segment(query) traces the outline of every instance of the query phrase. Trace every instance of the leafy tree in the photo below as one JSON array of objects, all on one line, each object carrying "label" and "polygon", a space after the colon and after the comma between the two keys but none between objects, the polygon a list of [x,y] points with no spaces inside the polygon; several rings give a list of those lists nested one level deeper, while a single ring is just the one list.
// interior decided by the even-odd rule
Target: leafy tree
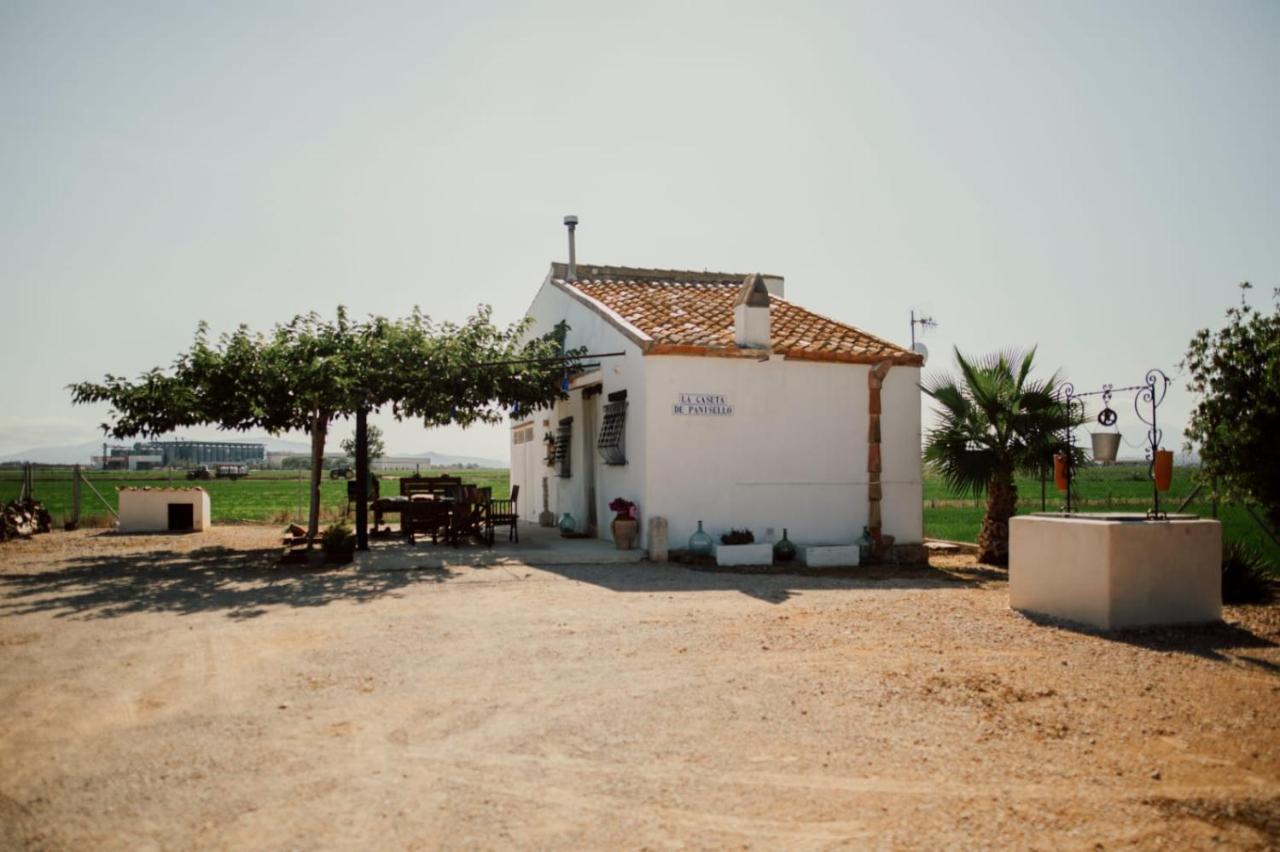
[{"label": "leafy tree", "polygon": [[[369,424],[367,428],[367,450],[369,463],[385,455],[385,446],[381,429],[377,425]],[[353,460],[356,456],[357,446],[356,437],[353,430],[352,436],[341,441],[340,445],[344,453]]]},{"label": "leafy tree", "polygon": [[1198,450],[1201,461],[1201,479],[1216,483],[1227,497],[1260,505],[1265,511],[1273,530],[1280,530],[1280,288],[1275,291],[1276,310],[1269,315],[1250,306],[1246,299],[1250,283],[1241,284],[1241,305],[1227,310],[1227,325],[1216,332],[1203,328],[1192,337],[1183,365],[1191,375],[1188,389],[1199,397],[1186,432],[1188,450]]},{"label": "leafy tree", "polygon": [[1055,373],[1043,381],[1031,378],[1035,348],[1024,353],[1014,350],[993,353],[978,359],[968,359],[956,348],[955,353],[960,379],[944,374],[930,378],[921,389],[938,404],[938,426],[928,431],[924,456],[953,490],[988,498],[979,539],[980,560],[990,564],[1008,564],[1008,520],[1016,513],[1017,493],[1013,475],[1020,470],[1038,470],[1060,445],[1063,431],[1079,417],[1069,415],[1055,395],[1061,378]]},{"label": "leafy tree", "polygon": [[75,404],[109,402],[111,423],[103,423],[104,432],[116,438],[157,435],[192,426],[212,424],[228,430],[305,431],[311,435],[311,477],[308,540],[313,541],[318,531],[324,444],[331,421],[389,405],[395,417],[420,419],[428,426],[501,421],[508,410],[548,406],[562,395],[557,382],[565,366],[545,359],[582,353],[564,351],[562,333],[530,338],[526,321],[503,329],[493,326],[489,307],[483,306],[463,324],[435,324],[417,309],[408,317],[395,321],[376,316],[353,322],[341,306],[332,322],[312,313],[298,316],[267,334],[253,333],[244,325],[211,344],[206,323],[199,324],[193,345],[169,369],[153,368],[134,381],[108,374],[101,383],[83,382],[69,386]]}]

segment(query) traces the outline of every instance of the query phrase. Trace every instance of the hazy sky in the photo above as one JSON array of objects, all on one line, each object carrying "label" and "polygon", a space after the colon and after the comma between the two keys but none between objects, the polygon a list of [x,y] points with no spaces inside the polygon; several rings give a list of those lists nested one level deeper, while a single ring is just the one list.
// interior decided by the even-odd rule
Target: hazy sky
[{"label": "hazy sky", "polygon": [[[1064,369],[1079,387],[1137,382],[1151,365],[1173,373],[1195,328],[1219,323],[1246,278],[1262,300],[1280,278],[1280,3],[601,3],[20,3],[0,1],[0,278],[5,378],[0,383],[0,452],[93,439],[105,411],[70,406],[66,383],[170,363],[203,318],[222,331],[244,321],[262,329],[307,309],[403,315],[416,303],[440,319],[460,319],[483,301],[505,322],[524,312],[551,261],[566,256],[562,214],[579,214],[579,257],[587,262],[781,273],[798,303],[903,343],[908,338],[908,310],[925,309],[940,325],[925,338],[939,367],[953,344],[970,351],[1038,343],[1040,364]],[[390,450],[507,456],[505,429],[432,430],[385,420]],[[1178,381],[1162,411],[1179,432],[1192,402]],[[1128,409],[1117,406],[1129,437],[1139,434]]]}]

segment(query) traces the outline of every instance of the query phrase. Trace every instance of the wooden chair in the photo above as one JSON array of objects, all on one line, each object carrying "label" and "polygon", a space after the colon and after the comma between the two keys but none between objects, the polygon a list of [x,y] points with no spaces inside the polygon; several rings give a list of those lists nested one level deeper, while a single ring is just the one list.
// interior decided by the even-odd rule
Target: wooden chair
[{"label": "wooden chair", "polygon": [[465,539],[474,537],[492,546],[492,537],[488,521],[488,515],[491,491],[490,487],[478,488],[473,485],[461,485],[455,487],[453,500],[448,504],[451,508],[450,541],[455,547]]},{"label": "wooden chair", "polygon": [[402,477],[399,481],[400,495],[408,497],[425,496],[429,497],[445,493],[453,486],[461,485],[461,478],[443,475],[436,477],[426,477],[416,476]]},{"label": "wooden chair", "polygon": [[496,527],[508,527],[508,541],[518,543],[519,539],[518,530],[518,515],[517,504],[520,486],[515,484],[511,489],[510,498],[505,500],[491,500],[489,505],[488,520],[488,533],[491,545],[493,540],[493,532]]},{"label": "wooden chair", "polygon": [[411,544],[416,544],[417,537],[421,535],[430,535],[433,543],[438,543],[439,535],[442,530],[449,534],[452,514],[450,504],[444,502],[429,500],[408,500],[401,504],[400,512],[401,530],[406,536]]}]

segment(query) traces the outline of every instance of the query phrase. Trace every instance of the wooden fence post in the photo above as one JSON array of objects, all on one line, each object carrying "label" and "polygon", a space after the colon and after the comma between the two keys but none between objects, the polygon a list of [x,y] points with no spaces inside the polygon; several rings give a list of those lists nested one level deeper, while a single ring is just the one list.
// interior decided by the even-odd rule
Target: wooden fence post
[{"label": "wooden fence post", "polygon": [[85,476],[82,474],[77,478],[89,487],[89,488],[113,516],[119,521],[119,517],[118,513]]},{"label": "wooden fence post", "polygon": [[82,474],[80,465],[76,464],[73,468],[72,491],[72,508],[71,517],[68,522],[67,529],[72,530],[77,529],[81,516],[81,503],[82,497],[81,478]]}]

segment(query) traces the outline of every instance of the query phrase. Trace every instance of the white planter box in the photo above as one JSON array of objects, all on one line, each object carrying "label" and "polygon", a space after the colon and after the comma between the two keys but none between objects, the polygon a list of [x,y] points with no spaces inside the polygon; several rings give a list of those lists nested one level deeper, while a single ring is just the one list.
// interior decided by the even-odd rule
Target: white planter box
[{"label": "white planter box", "polygon": [[1106,630],[1140,626],[1213,622],[1221,619],[1221,525],[1216,521],[1195,519],[1164,521],[1126,520],[1087,515],[1065,516],[1018,516],[1010,520],[1009,596],[1012,608],[1078,622]]},{"label": "white planter box", "polygon": [[800,559],[807,567],[851,567],[860,565],[860,549],[858,545],[806,545],[799,548]]},{"label": "white planter box", "polygon": [[210,498],[205,490],[198,487],[173,489],[125,488],[119,490],[119,517],[118,528],[120,532],[133,533],[175,531],[203,531],[210,525],[211,511]]},{"label": "white planter box", "polygon": [[736,545],[715,544],[715,551],[716,561],[719,566],[767,566],[772,565],[773,557],[773,545],[767,542]]}]

